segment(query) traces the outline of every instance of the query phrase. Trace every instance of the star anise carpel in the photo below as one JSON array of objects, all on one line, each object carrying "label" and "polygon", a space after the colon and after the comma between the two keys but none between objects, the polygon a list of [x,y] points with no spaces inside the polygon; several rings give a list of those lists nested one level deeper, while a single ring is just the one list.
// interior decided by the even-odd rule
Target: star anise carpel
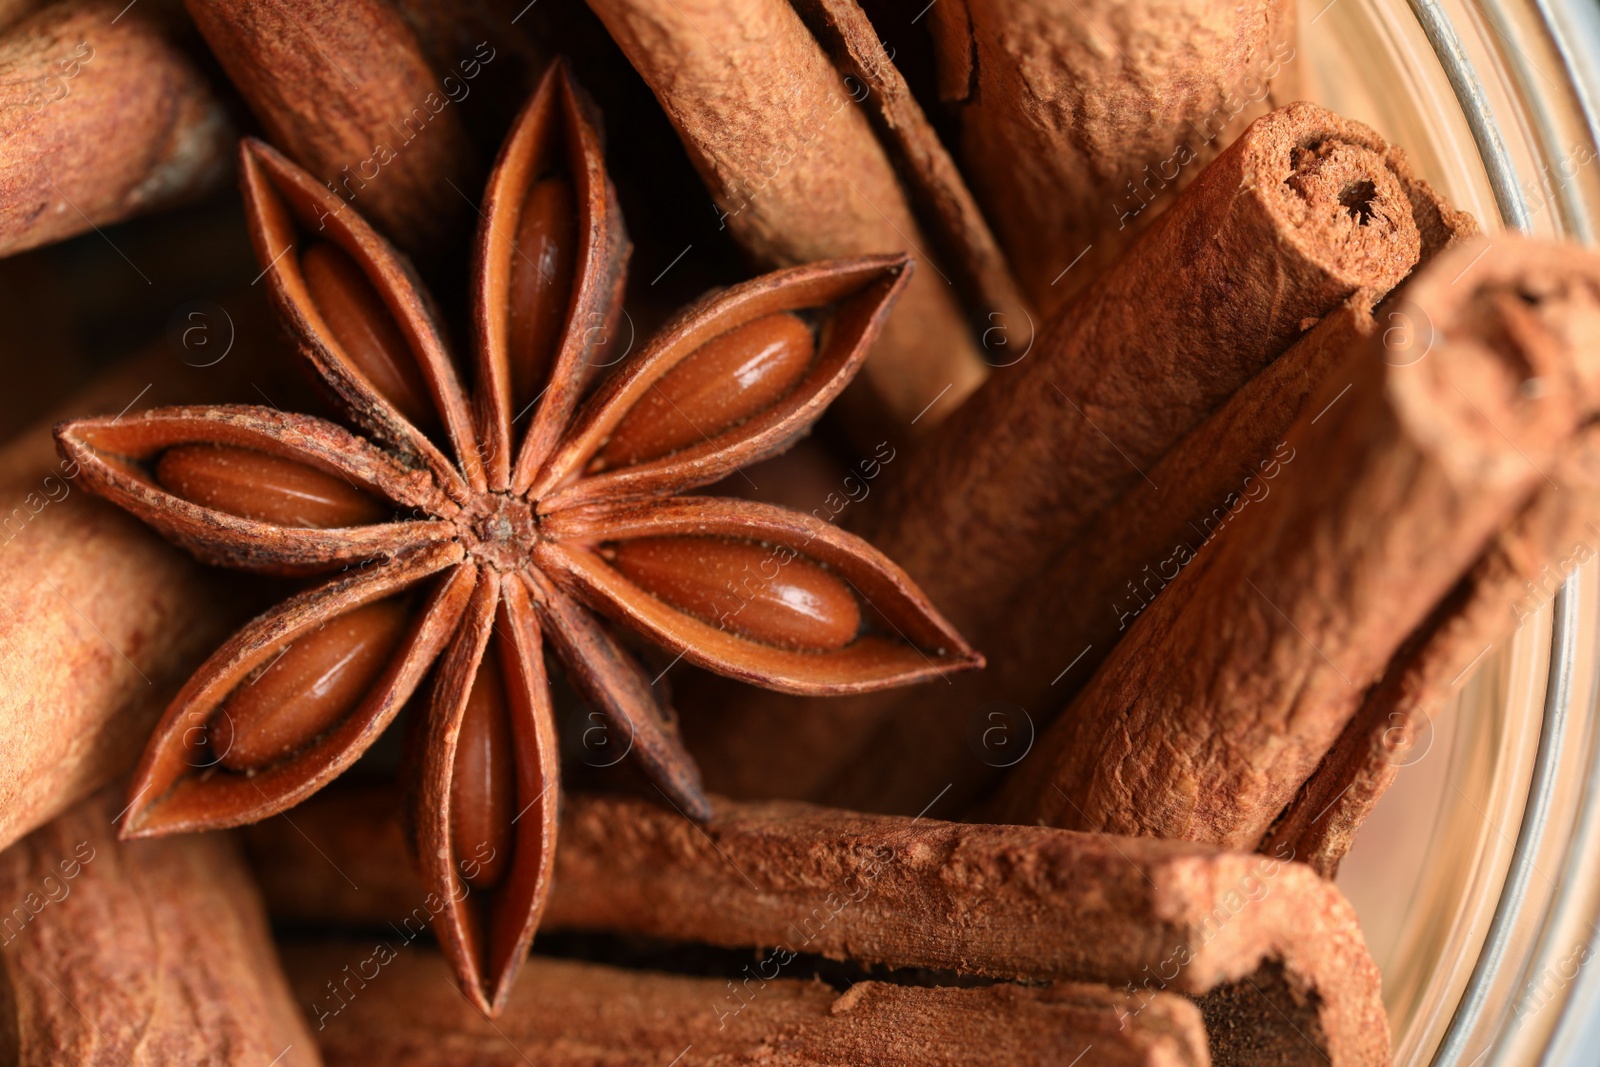
[{"label": "star anise carpel", "polygon": [[610,355],[629,247],[585,98],[556,65],[506,137],[483,202],[472,276],[473,360],[457,366],[428,295],[406,261],[345,200],[264,143],[244,142],[240,177],[254,246],[286,325],[347,423],[250,406],[194,406],[62,423],[56,437],[89,486],[206,562],[270,574],[325,576],[244,626],[203,664],[166,711],[139,763],[121,833],[135,837],[240,825],[280,813],[329,783],[369,747],[410,700],[420,718],[411,821],[435,931],[472,1001],[488,1014],[500,1009],[533,935],[548,887],[556,837],[558,753],[544,654],[550,648],[578,693],[608,719],[664,794],[689,816],[712,814],[669,707],[613,627],[621,627],[687,661],[752,683],[801,694],[840,694],[905,684],[982,662],[896,566],[864,541],[806,514],[741,500],[684,495],[793,444],[855,375],[911,267],[904,255],[874,256],[783,269],[707,296],[679,314],[635,354]]}]

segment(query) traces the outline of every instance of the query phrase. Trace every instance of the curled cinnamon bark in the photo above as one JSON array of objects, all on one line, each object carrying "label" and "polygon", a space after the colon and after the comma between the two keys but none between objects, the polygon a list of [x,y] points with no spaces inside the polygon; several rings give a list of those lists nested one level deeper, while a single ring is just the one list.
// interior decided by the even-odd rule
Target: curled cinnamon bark
[{"label": "curled cinnamon bark", "polygon": [[784,266],[837,256],[906,251],[918,256],[916,273],[890,318],[862,376],[900,425],[929,425],[950,411],[981,382],[986,368],[940,266],[928,259],[931,249],[859,102],[865,88],[838,72],[791,7],[781,0],[597,0],[590,4],[663,105],[710,192],[720,218],[747,252],[763,266]]},{"label": "curled cinnamon bark", "polygon": [[1399,298],[1408,329],[1387,333],[1350,355],[1287,438],[1298,465],[1273,496],[1239,518],[1234,534],[1198,556],[1144,613],[1090,684],[1007,785],[1007,814],[1028,821],[1253,847],[1319,764],[1399,648],[1546,480],[1577,428],[1600,404],[1591,340],[1600,325],[1600,260],[1588,253],[1535,241],[1479,238],[1453,249],[1428,267]]},{"label": "curled cinnamon bark", "polygon": [[1205,0],[966,0],[936,5],[929,20],[937,43],[941,95],[958,105],[963,161],[1028,293],[1048,315],[1094,277],[1199,169],[1265,111],[1297,98],[1294,4],[1278,0]]},{"label": "curled cinnamon bark", "polygon": [[323,1023],[316,1034],[329,1067],[380,1062],[396,1067],[463,1063],[520,1067],[531,1062],[558,1067],[611,1063],[711,1063],[716,1065],[834,1063],[894,1065],[945,1062],[1004,1065],[1061,1064],[1092,1047],[1099,1062],[1126,1067],[1148,1064],[1201,1067],[1208,1064],[1199,1012],[1180,998],[1162,994],[1124,1026],[1134,998],[1101,986],[917,988],[866,980],[841,994],[820,983],[789,977],[761,980],[681,977],[550,958],[531,961],[504,1014],[491,1024],[451,991],[444,961],[426,947],[394,951],[381,942],[286,946],[285,961],[298,994]]},{"label": "curled cinnamon bark", "polygon": [[990,364],[1003,365],[1030,347],[1040,318],[1020,289],[1009,264],[962,175],[895,64],[893,50],[886,45],[856,0],[796,0],[795,7],[837,66],[865,89],[864,105],[919,217],[941,254],[940,259],[974,315],[981,345]]},{"label": "curled cinnamon bark", "polygon": [[7,255],[192,198],[220,185],[226,176],[233,134],[222,107],[203,77],[153,20],[137,10],[119,12],[121,5],[108,2],[71,2],[52,5],[6,30],[0,38],[0,255]]},{"label": "curled cinnamon bark", "polygon": [[219,835],[190,836],[155,842],[119,843],[113,830],[121,791],[107,788],[0,854],[0,890],[10,909],[0,927],[0,1060],[25,1067],[70,1063],[149,1065],[200,1063],[254,1067],[267,1063],[317,1065],[320,1059],[279,968],[258,895],[229,840]]},{"label": "curled cinnamon bark", "polygon": [[[762,946],[779,955],[812,954],[897,968],[920,967],[1007,978],[1105,982],[1147,1001],[1169,991],[1201,997],[1203,1006],[1226,1004],[1235,988],[1254,998],[1246,979],[1267,990],[1304,1033],[1321,1035],[1318,1048],[1300,1047],[1306,1063],[1386,1063],[1387,1038],[1376,969],[1368,958],[1352,911],[1337,890],[1283,852],[1265,858],[1183,843],[1072,833],[1036,827],[975,825],[845,812],[792,803],[715,802],[715,816],[703,831],[675,813],[643,801],[580,794],[567,799],[547,926],[609,931],[728,946]],[[297,812],[298,831],[268,822],[246,832],[272,914],[293,921],[328,915],[350,923],[397,922],[403,930],[422,893],[385,872],[406,873],[382,793],[327,792]],[[1250,1030],[1264,1034],[1283,1028],[1282,1017],[1257,1000]],[[1212,1034],[1215,1062],[1233,1062],[1228,1032]],[[352,872],[365,891],[354,891],[336,871]]]},{"label": "curled cinnamon bark", "polygon": [[452,235],[470,231],[471,204],[457,189],[476,195],[478,161],[462,125],[460,103],[471,90],[470,82],[496,54],[490,41],[458,57],[459,69],[435,73],[427,63],[415,35],[400,13],[381,0],[285,5],[234,0],[187,0],[187,7],[215,55],[264,126],[271,140],[413,255],[438,250]]},{"label": "curled cinnamon bark", "polygon": [[1360,826],[1404,767],[1426,755],[1426,739],[1432,716],[1492,647],[1552,597],[1573,568],[1593,556],[1600,541],[1600,428],[1592,424],[1581,431],[1550,475],[1553,485],[1545,485],[1395,655],[1378,685],[1369,693],[1329,753],[1260,844],[1261,851],[1289,848],[1326,877],[1334,877]]},{"label": "curled cinnamon bark", "polygon": [[[1138,483],[1161,495],[1174,489],[1150,474],[1163,455],[1316,322],[1360,290],[1373,300],[1405,277],[1423,254],[1476,227],[1412,174],[1403,156],[1368,129],[1312,105],[1294,104],[1257,121],[1080,297],[1047,324],[1031,354],[997,374],[917,452],[889,467],[880,492],[844,520],[895,557],[977,646],[1005,654],[997,640],[1017,606],[1061,594],[1040,582],[1056,555],[1079,538],[1101,512]],[[870,809],[915,812],[949,781],[949,761],[929,762],[921,788],[877,776],[885,757],[875,731],[892,704],[887,700],[798,709],[769,698],[735,698],[701,722],[686,722],[691,745],[702,749],[712,789],[746,791],[747,782],[719,779],[718,766],[759,768],[760,792],[827,800]],[[899,770],[917,775],[917,760],[906,759]],[[1081,644],[1062,659],[1051,678],[1082,648]]]}]

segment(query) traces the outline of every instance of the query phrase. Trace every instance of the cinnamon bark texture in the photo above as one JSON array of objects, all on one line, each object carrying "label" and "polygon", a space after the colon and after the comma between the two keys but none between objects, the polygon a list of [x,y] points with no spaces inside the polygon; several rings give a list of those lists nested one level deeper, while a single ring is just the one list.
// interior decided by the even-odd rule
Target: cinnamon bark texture
[{"label": "cinnamon bark texture", "polygon": [[107,788],[0,854],[0,891],[8,909],[0,928],[0,1060],[23,1067],[58,1064],[157,1065],[196,1063],[258,1067],[266,1063],[314,1066],[321,1060],[279,967],[259,898],[229,839],[219,835],[191,836],[159,842],[121,843],[112,825],[121,801],[120,791]]},{"label": "cinnamon bark texture", "polygon": [[836,256],[905,251],[917,256],[915,276],[890,318],[863,374],[874,396],[903,428],[914,420],[923,429],[954,409],[982,380],[986,367],[955,297],[948,272],[929,258],[931,248],[860,103],[864,87],[840,74],[790,6],[782,0],[593,0],[591,6],[659,99],[706,184],[719,217],[752,259],[762,266],[784,266]]},{"label": "cinnamon bark texture", "polygon": [[[1057,593],[1039,588],[1039,577],[1110,503],[1138,482],[1171,491],[1149,473],[1165,452],[1317,322],[1360,289],[1381,295],[1406,276],[1423,253],[1472,223],[1446,206],[1374,132],[1310,104],[1294,104],[1261,119],[1217,159],[1083,295],[1047,325],[1028,357],[996,374],[924,447],[889,466],[878,493],[842,519],[899,560],[976,647],[1006,652],[990,640],[1002,631],[1012,606]],[[924,790],[866,776],[866,789],[834,785],[842,768],[881,764],[894,755],[873,745],[888,700],[798,709],[774,700],[739,699],[685,728],[707,767],[759,767],[760,783],[709,776],[713,789],[816,798],[869,809],[917,812],[951,779],[931,770]]]},{"label": "cinnamon bark texture", "polygon": [[896,66],[893,55],[856,0],[800,0],[794,6],[838,67],[866,91],[864,103],[874,128],[896,168],[912,204],[968,308],[977,309],[973,316],[988,363],[1002,366],[1029,349],[1040,318],[1021,291],[1003,252],[955,163]]},{"label": "cinnamon bark texture", "polygon": [[1015,819],[1120,833],[1159,835],[1252,848],[1328,752],[1400,646],[1538,490],[1600,398],[1600,354],[1591,341],[1600,324],[1600,258],[1541,242],[1478,238],[1439,257],[1399,297],[1418,333],[1383,334],[1332,375],[1287,439],[1298,464],[1273,496],[1240,517],[1235,532],[1195,559],[1144,613],[1093,680],[1008,784],[1005,811]]},{"label": "cinnamon bark texture", "polygon": [[[615,797],[569,796],[546,926],[608,931],[729,946],[754,946],[900,968],[915,967],[1007,978],[1104,982],[1141,996],[1174,991],[1224,1005],[1236,989],[1282,987],[1273,1000],[1318,1044],[1300,1049],[1307,1063],[1386,1063],[1387,1038],[1376,969],[1368,957],[1352,911],[1337,890],[1300,864],[1190,844],[1073,833],[1036,827],[973,825],[843,812],[799,804],[715,802],[715,816],[703,831],[660,805]],[[380,794],[325,793],[295,813],[300,834],[269,822],[246,832],[271,913],[283,919],[405,924],[424,894],[395,875],[405,867]],[[1251,1033],[1280,1030],[1282,1017],[1257,1000]],[[1218,1062],[1233,1062],[1233,1034],[1216,1032],[1212,1048]],[[363,888],[352,891],[339,869]]]},{"label": "cinnamon bark texture", "polygon": [[189,199],[220,185],[226,177],[233,131],[207,82],[154,21],[135,8],[118,17],[120,3],[70,2],[52,5],[17,23],[0,35],[0,255],[7,255]]},{"label": "cinnamon bark texture", "polygon": [[1552,480],[1496,539],[1461,581],[1404,644],[1327,756],[1262,842],[1261,850],[1270,853],[1288,848],[1327,877],[1334,877],[1361,824],[1404,767],[1427,756],[1433,719],[1449,696],[1468,680],[1486,653],[1553,597],[1573,568],[1593,556],[1600,541],[1600,428],[1591,425],[1582,430],[1560,462],[1548,472]]},{"label": "cinnamon bark texture", "polygon": [[[1270,495],[1295,458],[1283,438],[1328,370],[1340,362],[1354,342],[1374,332],[1369,293],[1363,291],[1333,312],[1174,446],[1132,486],[1064,546],[1036,584],[1037,591],[999,618],[984,643],[996,652],[986,670],[894,701],[883,700],[883,721],[829,790],[846,807],[902,806],[940,793],[941,811],[958,811],[976,800],[1007,769],[1025,758],[1033,739],[1084,686],[1150,600],[1204,548],[1233,525],[1233,517]],[[888,753],[915,753],[915,758],[885,759]]]},{"label": "cinnamon bark texture", "polygon": [[[143,739],[180,683],[252,602],[237,586],[226,586],[134,520],[82,490],[79,467],[57,456],[47,419],[0,450],[0,649],[0,723],[8,742],[0,748],[0,846],[11,843],[133,764]],[[213,363],[215,348],[186,354],[162,344],[100,380],[62,406],[65,413],[132,411],[157,403],[234,395],[252,379],[273,396],[289,395],[282,381],[262,372],[261,357],[277,354],[275,330],[266,308],[228,300],[236,342],[229,356],[207,367],[184,364]],[[212,322],[208,336],[220,348],[224,323]]]},{"label": "cinnamon bark texture", "polygon": [[[459,112],[464,70],[450,87],[428,66],[417,38],[400,13],[381,0],[312,0],[292,6],[248,0],[188,0],[187,6],[206,41],[267,132],[268,138],[412,255],[437,251],[452,237],[471,231],[472,203],[481,181],[477,157],[466,135]],[[492,43],[461,58],[478,68],[494,59]]]},{"label": "cinnamon bark texture", "polygon": [[323,1024],[317,1035],[328,1065],[384,1063],[396,1067],[427,1067],[468,1062],[480,1065],[574,1065],[689,1062],[727,1067],[744,1064],[1061,1064],[1092,1047],[1099,1062],[1126,1067],[1208,1065],[1199,1011],[1176,996],[1160,995],[1124,1027],[1138,1000],[1100,986],[917,988],[866,980],[840,994],[819,982],[786,977],[735,984],[732,980],[675,976],[535,957],[503,1016],[490,1024],[452,993],[444,961],[425,947],[396,951],[381,943],[286,947],[286,963],[298,995]]},{"label": "cinnamon bark texture", "polygon": [[935,7],[929,21],[936,39],[941,95],[955,104],[960,119],[962,160],[1027,292],[1048,315],[1091,281],[1209,160],[1266,110],[1297,98],[1294,4],[1281,0],[1203,0],[1090,0],[966,0]]}]

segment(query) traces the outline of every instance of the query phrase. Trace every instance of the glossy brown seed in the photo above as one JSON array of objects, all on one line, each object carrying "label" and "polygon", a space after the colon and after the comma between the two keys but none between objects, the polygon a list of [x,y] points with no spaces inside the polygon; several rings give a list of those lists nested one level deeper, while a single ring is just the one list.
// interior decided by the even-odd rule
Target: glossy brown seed
[{"label": "glossy brown seed", "polygon": [[762,317],[710,340],[660,379],[624,417],[601,452],[604,467],[623,466],[656,458],[712,437],[771,406],[792,390],[807,370],[814,353],[814,339],[808,326],[792,313],[784,312]]},{"label": "glossy brown seed", "polygon": [[356,488],[342,478],[284,458],[251,449],[215,444],[185,444],[166,449],[156,462],[155,475],[160,485],[175,495],[196,504],[232,515],[282,526],[324,529],[372,524],[388,518],[391,510],[381,501]]},{"label": "glossy brown seed", "polygon": [[231,694],[211,720],[209,734],[213,750],[224,766],[237,771],[259,769],[295,752],[341,720],[366,696],[380,673],[390,661],[402,637],[409,616],[403,599],[391,598],[356,608],[294,642],[263,671]]},{"label": "glossy brown seed", "polygon": [[489,889],[500,883],[509,869],[513,845],[512,820],[515,815],[515,771],[513,745],[505,688],[498,655],[491,641],[472,686],[461,725],[451,781],[451,838],[457,864],[464,880],[474,889]]},{"label": "glossy brown seed", "polygon": [[607,555],[615,568],[631,581],[671,605],[712,624],[768,644],[806,651],[826,651],[844,646],[856,637],[861,621],[859,606],[849,587],[832,573],[786,548],[713,537],[680,537],[632,539],[610,545]]},{"label": "glossy brown seed", "polygon": [[425,378],[390,311],[357,263],[339,247],[321,241],[307,248],[301,258],[301,268],[314,303],[349,361],[379,393],[416,426],[425,430],[434,428],[438,421]]},{"label": "glossy brown seed", "polygon": [[543,386],[565,322],[572,288],[577,245],[577,211],[571,183],[564,177],[547,177],[537,182],[528,193],[519,218],[515,252],[512,257],[508,339],[514,400],[518,411],[531,402]]}]

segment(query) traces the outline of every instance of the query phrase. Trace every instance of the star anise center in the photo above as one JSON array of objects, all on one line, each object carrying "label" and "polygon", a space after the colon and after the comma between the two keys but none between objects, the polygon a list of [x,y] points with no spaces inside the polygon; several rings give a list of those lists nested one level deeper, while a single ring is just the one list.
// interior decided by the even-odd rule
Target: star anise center
[{"label": "star anise center", "polygon": [[533,504],[524,497],[507,493],[490,492],[476,496],[461,512],[456,520],[460,530],[458,539],[472,557],[479,562],[501,572],[512,571],[525,566],[539,537],[539,525]]}]

